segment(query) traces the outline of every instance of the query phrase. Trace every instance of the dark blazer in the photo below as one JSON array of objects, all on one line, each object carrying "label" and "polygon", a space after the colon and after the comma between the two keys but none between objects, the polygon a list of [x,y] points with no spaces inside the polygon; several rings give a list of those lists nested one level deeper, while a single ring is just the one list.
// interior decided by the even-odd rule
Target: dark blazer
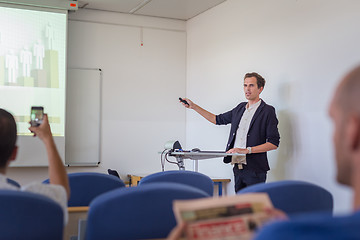
[{"label": "dark blazer", "polygon": [[[247,137],[247,147],[251,147],[263,144],[269,142],[279,147],[280,136],[277,128],[278,122],[275,111],[275,108],[270,105],[268,105],[262,100],[251,121]],[[234,144],[237,130],[247,102],[242,102],[232,110],[216,116],[216,125],[225,125],[231,123],[231,128],[226,150],[226,151],[234,147]],[[247,164],[244,168],[250,169],[256,172],[265,172],[270,170],[267,157],[267,152],[263,153],[258,153],[246,155]],[[224,163],[231,163],[231,156],[229,156],[224,158]],[[237,168],[237,163],[235,167]]]}]

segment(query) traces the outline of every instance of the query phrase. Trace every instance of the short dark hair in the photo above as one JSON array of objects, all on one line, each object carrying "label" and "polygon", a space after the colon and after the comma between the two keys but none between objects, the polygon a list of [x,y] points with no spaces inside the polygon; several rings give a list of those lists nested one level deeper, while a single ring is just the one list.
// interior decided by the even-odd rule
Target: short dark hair
[{"label": "short dark hair", "polygon": [[259,88],[263,87],[265,86],[265,82],[266,82],[264,78],[259,74],[255,72],[250,72],[252,73],[246,73],[244,77],[244,81],[247,78],[255,77],[257,80],[258,89]]},{"label": "short dark hair", "polygon": [[16,123],[14,117],[10,113],[5,110],[0,108],[0,168],[1,168],[5,167],[15,147],[17,138],[17,130]]}]

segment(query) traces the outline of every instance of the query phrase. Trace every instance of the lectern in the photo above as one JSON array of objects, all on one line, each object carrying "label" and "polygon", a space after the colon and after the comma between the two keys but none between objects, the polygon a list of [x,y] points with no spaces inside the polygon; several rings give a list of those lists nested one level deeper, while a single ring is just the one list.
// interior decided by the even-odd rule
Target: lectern
[{"label": "lectern", "polygon": [[218,151],[188,151],[178,150],[168,151],[168,156],[171,156],[176,158],[177,164],[179,168],[179,170],[185,170],[184,161],[184,159],[199,160],[209,159],[214,158],[230,156],[243,156],[246,154],[233,153],[229,153]]}]

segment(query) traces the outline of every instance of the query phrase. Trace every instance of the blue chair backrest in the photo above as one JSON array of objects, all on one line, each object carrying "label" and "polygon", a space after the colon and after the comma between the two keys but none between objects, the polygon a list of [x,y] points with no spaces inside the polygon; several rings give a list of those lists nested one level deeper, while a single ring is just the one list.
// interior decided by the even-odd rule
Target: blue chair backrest
[{"label": "blue chair backrest", "polygon": [[54,201],[44,196],[37,194],[26,192],[7,190],[0,190],[0,239],[8,239],[25,240],[29,239],[46,240],[52,239],[53,240],[62,240],[63,236],[63,220],[64,222],[62,207]]},{"label": "blue chair backrest", "polygon": [[[96,197],[104,193],[118,188],[125,187],[124,182],[120,179],[114,176],[101,173],[87,172],[82,172],[78,173],[72,173],[68,174],[69,180],[70,189],[71,193],[70,194],[70,198],[68,202],[68,207],[77,206],[89,206],[90,202]],[[50,181],[49,180],[43,181],[47,183]]]},{"label": "blue chair backrest", "polygon": [[333,198],[331,193],[325,189],[317,185],[310,183],[302,181],[284,180],[286,181],[282,181],[267,183],[261,183],[250,186],[243,189],[238,192],[238,194],[258,192],[267,192],[275,208],[282,210],[290,216],[300,214],[318,212],[322,212],[327,213],[331,216],[333,209]]},{"label": "blue chair backrest", "polygon": [[198,188],[206,192],[211,196],[213,195],[214,187],[213,180],[212,182],[211,178],[201,173],[197,172],[189,171],[174,170],[172,171],[168,171],[160,172],[149,175],[145,177],[140,180],[139,185],[150,183],[159,182],[171,182],[184,184]]},{"label": "blue chair backrest", "polygon": [[351,215],[345,216],[334,217],[322,214],[309,214],[300,216],[289,221],[281,221],[266,225],[258,231],[254,240],[285,240],[294,239],[317,240],[337,240],[341,239],[345,240],[354,239],[359,239],[360,233],[359,223],[360,221],[360,212]]},{"label": "blue chair backrest", "polygon": [[176,222],[172,208],[174,200],[195,199],[209,197],[207,193],[199,189],[182,184],[174,183],[154,183],[152,184],[146,184],[135,187],[118,189],[104,194],[98,197],[91,202],[88,214],[86,233],[86,240],[119,240],[123,239],[130,240],[134,239],[165,238],[175,226]]},{"label": "blue chair backrest", "polygon": [[16,181],[12,179],[8,178],[7,177],[7,181],[8,183],[13,185],[19,188],[21,187],[19,183]]}]

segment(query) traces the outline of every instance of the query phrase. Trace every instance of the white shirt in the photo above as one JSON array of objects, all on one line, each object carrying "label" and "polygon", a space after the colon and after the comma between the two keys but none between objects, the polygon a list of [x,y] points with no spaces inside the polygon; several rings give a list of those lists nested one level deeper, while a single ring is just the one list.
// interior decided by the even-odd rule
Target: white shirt
[{"label": "white shirt", "polygon": [[66,225],[68,221],[67,199],[67,195],[66,191],[64,187],[60,185],[48,184],[44,184],[40,182],[34,182],[26,185],[19,188],[18,187],[8,183],[7,181],[7,177],[4,175],[0,173],[0,189],[12,190],[19,191],[30,192],[46,196],[48,197],[56,202],[62,207],[64,215],[64,225]]},{"label": "white shirt", "polygon": [[[240,148],[245,149],[246,147],[247,140],[247,136],[250,126],[251,121],[256,111],[260,105],[261,103],[261,99],[256,103],[254,104],[249,107],[248,104],[246,104],[244,113],[243,114],[238,127],[234,144],[234,148]],[[243,156],[233,156],[232,159],[231,164],[239,163],[238,164],[239,169],[242,169],[242,164],[246,164],[246,157],[245,155]]]}]

